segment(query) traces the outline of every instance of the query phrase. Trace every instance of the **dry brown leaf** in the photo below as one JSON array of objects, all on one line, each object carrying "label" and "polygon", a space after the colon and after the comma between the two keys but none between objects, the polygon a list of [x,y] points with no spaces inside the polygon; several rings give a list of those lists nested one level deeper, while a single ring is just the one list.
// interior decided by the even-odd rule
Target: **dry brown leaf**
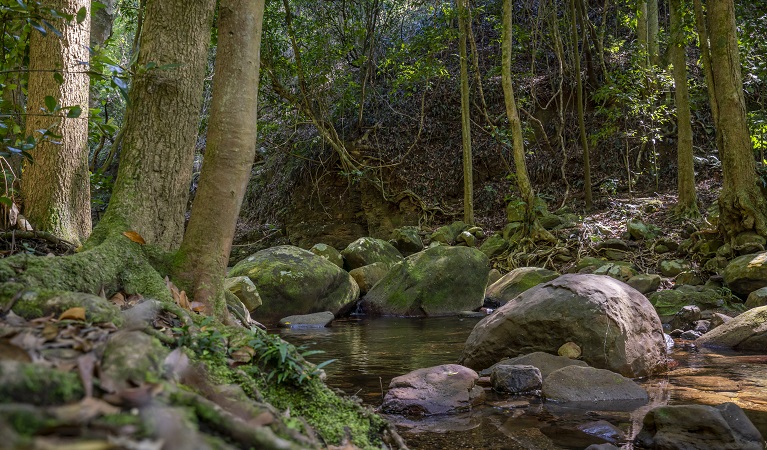
[{"label": "dry brown leaf", "polygon": [[58,320],[68,320],[81,321],[85,321],[86,317],[86,313],[85,308],[81,307],[74,307],[65,311],[59,316]]},{"label": "dry brown leaf", "polygon": [[50,323],[45,324],[41,333],[42,337],[47,341],[51,341],[57,337],[59,333],[59,328],[54,323]]},{"label": "dry brown leaf", "polygon": [[201,313],[205,312],[206,307],[205,304],[195,301],[190,303],[191,310],[195,312]]},{"label": "dry brown leaf", "polygon": [[10,341],[5,339],[0,339],[0,361],[9,361],[32,362],[30,355],[22,348],[14,344]]},{"label": "dry brown leaf", "polygon": [[234,361],[244,363],[250,362],[255,354],[255,350],[252,348],[247,346],[243,346],[232,352],[231,356]]},{"label": "dry brown leaf", "polygon": [[145,245],[147,243],[146,242],[142,236],[138,233],[134,231],[127,231],[122,233],[125,236],[132,241],[137,243],[141,245]]},{"label": "dry brown leaf", "polygon": [[122,293],[119,292],[115,294],[109,299],[111,303],[112,303],[119,307],[123,307],[126,304],[125,297]]},{"label": "dry brown leaf", "polygon": [[180,301],[179,305],[183,308],[188,310],[192,310],[191,304],[188,298],[186,293],[182,290],[179,294],[179,301]]},{"label": "dry brown leaf", "polygon": [[248,424],[255,427],[258,427],[272,424],[276,420],[273,414],[267,411],[260,414],[254,418],[248,421]]},{"label": "dry brown leaf", "polygon": [[16,226],[18,216],[20,211],[19,212],[19,207],[14,203],[13,203],[8,213],[9,224],[12,226]]},{"label": "dry brown leaf", "polygon": [[52,408],[51,413],[58,419],[69,424],[86,424],[93,419],[105,415],[116,414],[120,412],[120,408],[113,406],[102,400],[90,397],[87,397],[80,402]]}]

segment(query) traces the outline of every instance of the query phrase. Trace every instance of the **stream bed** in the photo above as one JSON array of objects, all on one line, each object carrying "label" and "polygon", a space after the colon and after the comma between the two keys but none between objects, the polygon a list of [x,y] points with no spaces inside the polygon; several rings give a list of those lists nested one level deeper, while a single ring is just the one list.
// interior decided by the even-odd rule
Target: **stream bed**
[{"label": "stream bed", "polygon": [[[416,419],[397,416],[386,416],[395,424],[410,448],[443,449],[486,448],[491,449],[582,449],[591,444],[609,442],[631,449],[630,441],[641,428],[642,420],[648,409],[667,404],[688,404],[693,403],[715,405],[728,401],[739,404],[762,434],[767,437],[767,354],[753,354],[696,349],[679,345],[671,354],[673,367],[667,374],[637,381],[649,392],[651,402],[640,407],[621,411],[601,411],[567,408],[529,396],[498,395],[488,390],[485,404],[463,414]],[[446,317],[442,318],[401,318],[351,319],[336,321],[329,328],[276,330],[287,342],[325,352],[308,358],[315,363],[336,359],[326,367],[327,384],[362,399],[363,403],[375,408],[379,406],[392,378],[420,368],[456,362],[466,339],[479,318]]]}]

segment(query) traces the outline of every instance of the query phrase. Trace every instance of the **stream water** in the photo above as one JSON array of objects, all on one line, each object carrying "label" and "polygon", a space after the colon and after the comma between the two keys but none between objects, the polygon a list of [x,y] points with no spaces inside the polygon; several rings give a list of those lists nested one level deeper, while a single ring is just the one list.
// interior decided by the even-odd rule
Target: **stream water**
[{"label": "stream water", "polygon": [[[631,449],[630,440],[641,429],[642,419],[648,410],[659,405],[696,403],[714,405],[730,401],[742,407],[763,435],[767,437],[767,355],[701,350],[679,346],[671,355],[675,366],[667,374],[638,381],[649,393],[651,400],[647,405],[622,411],[599,411],[567,408],[542,402],[535,397],[499,395],[489,390],[486,404],[464,414],[416,419],[388,415],[411,448],[436,449],[486,448],[491,449],[582,449],[593,443],[609,442]],[[328,384],[350,395],[358,395],[368,406],[379,407],[392,378],[420,368],[456,362],[467,337],[479,319],[450,317],[421,319],[401,318],[353,319],[333,322],[330,328],[278,330],[282,337],[291,343],[326,352],[309,357],[313,361],[337,360],[325,367]]]}]

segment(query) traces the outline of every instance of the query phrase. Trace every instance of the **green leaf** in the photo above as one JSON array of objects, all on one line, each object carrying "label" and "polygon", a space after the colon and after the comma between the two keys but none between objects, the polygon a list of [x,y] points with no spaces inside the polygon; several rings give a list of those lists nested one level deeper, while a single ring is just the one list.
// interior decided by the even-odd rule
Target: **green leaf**
[{"label": "green leaf", "polygon": [[30,26],[39,31],[43,36],[47,35],[47,31],[46,30],[42,25],[37,22],[33,20],[29,21]]},{"label": "green leaf", "polygon": [[332,360],[328,360],[321,363],[316,366],[316,370],[320,370],[333,362],[337,361],[337,359],[330,359]]},{"label": "green leaf", "polygon": [[27,10],[27,4],[22,0],[17,0],[17,2],[21,8],[21,9],[26,10]]},{"label": "green leaf", "polygon": [[92,13],[95,13],[100,10],[106,9],[107,7],[104,3],[97,1],[93,1],[91,6],[92,10]]},{"label": "green leaf", "polygon": [[54,80],[60,85],[63,85],[64,81],[63,75],[60,72],[56,71],[53,76]]},{"label": "green leaf", "polygon": [[77,118],[81,115],[82,111],[82,109],[79,105],[75,105],[70,108],[68,112],[66,117],[69,118]]},{"label": "green leaf", "polygon": [[78,11],[76,16],[76,20],[78,24],[81,24],[85,19],[87,15],[87,8],[85,7],[81,7]]},{"label": "green leaf", "polygon": [[4,196],[0,196],[0,204],[4,205],[4,206],[9,208],[12,207],[13,203],[13,201],[9,198]]},{"label": "green leaf", "polygon": [[47,21],[43,21],[46,27],[47,25],[48,29],[58,37],[62,39],[63,39],[63,34],[54,26],[51,23]]},{"label": "green leaf", "polygon": [[44,99],[45,105],[48,111],[51,112],[55,111],[57,104],[57,102],[55,98],[51,96],[46,96]]}]

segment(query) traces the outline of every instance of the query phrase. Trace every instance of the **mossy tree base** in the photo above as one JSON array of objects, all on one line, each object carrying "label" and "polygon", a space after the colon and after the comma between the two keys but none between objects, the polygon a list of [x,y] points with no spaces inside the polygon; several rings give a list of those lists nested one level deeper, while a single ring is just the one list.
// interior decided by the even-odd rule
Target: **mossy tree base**
[{"label": "mossy tree base", "polygon": [[723,235],[733,240],[738,234],[747,231],[753,231],[767,238],[767,203],[754,184],[753,189],[743,190],[724,189],[719,198],[720,215],[719,220],[719,229]]}]

